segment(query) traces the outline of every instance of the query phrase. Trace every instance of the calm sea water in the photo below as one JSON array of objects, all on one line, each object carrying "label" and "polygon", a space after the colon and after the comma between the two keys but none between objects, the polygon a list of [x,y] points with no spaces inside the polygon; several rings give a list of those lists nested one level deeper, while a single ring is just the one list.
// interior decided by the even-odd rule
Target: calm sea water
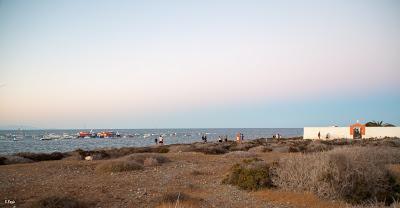
[{"label": "calm sea water", "polygon": [[[78,132],[84,130],[28,130],[0,131],[0,154],[10,154],[20,152],[52,152],[56,151],[63,152],[76,150],[77,148],[88,150],[100,148],[125,147],[138,147],[154,145],[154,139],[161,135],[164,137],[165,144],[188,143],[199,142],[203,134],[207,135],[209,141],[216,141],[219,136],[227,135],[230,140],[233,140],[237,132],[243,133],[246,139],[266,138],[278,133],[284,137],[302,136],[303,132],[303,128],[256,128],[234,129],[224,129],[219,129],[113,129],[112,131],[118,132],[122,135],[133,135],[133,137],[119,138],[82,138],[50,140],[43,141],[39,139],[45,134],[53,133],[60,135],[66,134],[75,136]],[[14,135],[18,137],[17,141],[13,140]]]}]

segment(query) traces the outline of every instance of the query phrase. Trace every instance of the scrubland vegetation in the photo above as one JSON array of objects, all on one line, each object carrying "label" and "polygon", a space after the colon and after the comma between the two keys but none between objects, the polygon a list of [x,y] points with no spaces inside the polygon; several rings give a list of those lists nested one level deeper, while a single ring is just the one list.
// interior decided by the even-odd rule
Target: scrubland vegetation
[{"label": "scrubland vegetation", "polygon": [[[47,184],[59,184],[61,178],[71,177],[65,185],[60,185],[61,190],[70,189],[66,195],[51,195],[65,193],[55,191],[37,196],[38,189],[26,197],[34,197],[26,207],[95,207],[102,197],[92,200],[76,197],[82,188],[88,187],[89,192],[94,191],[98,195],[121,191],[117,197],[133,192],[136,197],[139,192],[131,188],[131,183],[135,183],[138,190],[142,188],[162,192],[158,195],[149,195],[150,191],[144,191],[145,202],[127,197],[118,200],[134,201],[136,203],[120,205],[126,207],[139,205],[144,208],[147,202],[157,207],[209,207],[222,200],[219,206],[238,205],[251,207],[258,206],[254,198],[249,199],[253,194],[268,202],[272,200],[282,203],[293,198],[283,197],[281,193],[297,193],[294,199],[308,196],[302,202],[307,199],[312,200],[312,207],[380,207],[388,206],[398,207],[400,199],[400,138],[389,138],[377,140],[347,140],[316,141],[296,139],[259,139],[238,143],[230,141],[221,143],[217,142],[169,145],[146,147],[130,147],[109,149],[83,150],[61,153],[22,153],[0,156],[0,164],[9,167],[0,172],[0,181],[7,192],[0,192],[3,196],[13,190],[17,197],[22,190],[28,192],[41,187]],[[219,198],[206,193],[208,192],[221,196]],[[340,204],[331,205],[331,200]],[[48,185],[50,189],[59,185]],[[91,183],[82,187],[81,183]],[[75,182],[76,178],[84,178]],[[17,164],[14,168],[11,164]],[[31,174],[31,170],[37,172]],[[113,185],[119,181],[119,185]],[[169,188],[164,190],[164,186]]]},{"label": "scrubland vegetation", "polygon": [[238,186],[239,188],[251,190],[257,190],[263,188],[268,188],[281,189],[287,191],[311,192],[322,198],[340,200],[353,204],[360,204],[374,202],[381,202],[387,205],[396,202],[400,199],[400,185],[399,181],[390,169],[390,164],[400,164],[400,149],[393,147],[382,147],[370,146],[368,147],[357,146],[353,147],[339,147],[332,150],[313,153],[305,153],[289,155],[271,164],[267,164],[256,160],[248,162],[245,161],[232,167],[230,172],[222,182]]}]

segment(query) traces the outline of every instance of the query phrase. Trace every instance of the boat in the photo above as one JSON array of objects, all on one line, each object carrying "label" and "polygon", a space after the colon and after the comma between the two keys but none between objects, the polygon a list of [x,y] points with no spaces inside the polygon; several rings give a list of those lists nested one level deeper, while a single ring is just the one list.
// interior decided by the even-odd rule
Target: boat
[{"label": "boat", "polygon": [[65,133],[62,135],[62,139],[71,139],[75,138],[75,137],[66,133]]},{"label": "boat", "polygon": [[12,137],[13,141],[19,141],[23,139],[24,137],[21,135],[13,135]]},{"label": "boat", "polygon": [[48,134],[46,134],[41,138],[39,139],[43,141],[46,140],[54,140],[62,138],[60,137],[62,136],[52,133]]},{"label": "boat", "polygon": [[95,138],[97,136],[96,133],[95,133],[91,130],[90,132],[84,131],[79,132],[77,137],[80,138]]},{"label": "boat", "polygon": [[110,138],[121,137],[121,134],[120,136],[119,132],[108,131],[105,131],[97,133],[97,137],[100,138]]}]

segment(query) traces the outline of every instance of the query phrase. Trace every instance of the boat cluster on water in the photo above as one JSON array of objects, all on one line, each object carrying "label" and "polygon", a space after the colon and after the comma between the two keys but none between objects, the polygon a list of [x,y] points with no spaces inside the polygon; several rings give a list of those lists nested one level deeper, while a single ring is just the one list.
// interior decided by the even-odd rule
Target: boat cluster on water
[{"label": "boat cluster on water", "polygon": [[[122,136],[119,132],[107,131],[102,131],[96,133],[92,131],[88,132],[82,131],[75,134],[61,133],[63,134],[50,133],[46,133],[39,135],[28,135],[23,133],[19,134],[8,134],[0,135],[0,139],[5,139],[9,140],[18,141],[25,139],[38,139],[43,141],[48,140],[57,140],[66,139],[87,138],[117,138]],[[123,137],[125,138],[131,135],[124,135]]]},{"label": "boat cluster on water", "polygon": [[[143,134],[135,133],[123,133],[121,134],[117,131],[103,131],[95,132],[93,130],[89,131],[81,131],[77,133],[55,133],[53,132],[49,133],[47,132],[39,134],[30,134],[22,131],[14,133],[0,134],[0,140],[9,140],[18,141],[26,139],[35,139],[44,141],[49,140],[59,140],[70,139],[105,138],[141,138],[139,137],[146,138],[158,138],[159,136],[166,137],[174,137],[178,136],[183,137],[191,137],[193,134],[172,132],[168,133],[141,133]],[[199,132],[198,135],[204,134]],[[205,133],[206,135],[210,133]]]},{"label": "boat cluster on water", "polygon": [[82,131],[78,133],[77,137],[80,138],[112,138],[121,137],[121,134],[120,136],[119,132],[108,131],[104,131],[96,133],[92,131],[88,132],[84,131]]}]

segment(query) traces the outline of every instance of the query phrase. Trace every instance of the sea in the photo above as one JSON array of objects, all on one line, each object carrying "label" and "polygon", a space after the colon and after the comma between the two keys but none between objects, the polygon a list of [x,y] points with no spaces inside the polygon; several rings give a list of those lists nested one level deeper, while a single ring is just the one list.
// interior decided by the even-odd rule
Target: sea
[{"label": "sea", "polygon": [[[90,129],[46,130],[0,130],[0,155],[6,155],[21,152],[35,152],[39,153],[62,152],[72,151],[77,149],[90,150],[104,148],[137,147],[150,146],[155,144],[155,139],[162,135],[164,139],[164,144],[171,144],[186,143],[201,142],[202,135],[206,135],[208,142],[217,141],[219,136],[227,136],[229,140],[234,140],[237,132],[244,134],[244,139],[270,138],[274,135],[279,134],[284,138],[303,136],[303,128],[208,128],[202,129],[198,129],[107,129],[106,131],[112,131],[120,133],[121,137],[111,138],[76,138],[79,131],[90,131]],[[67,139],[41,140],[42,137],[49,134],[64,135],[70,135],[74,138]],[[95,132],[105,131],[104,130],[92,130]]]}]

